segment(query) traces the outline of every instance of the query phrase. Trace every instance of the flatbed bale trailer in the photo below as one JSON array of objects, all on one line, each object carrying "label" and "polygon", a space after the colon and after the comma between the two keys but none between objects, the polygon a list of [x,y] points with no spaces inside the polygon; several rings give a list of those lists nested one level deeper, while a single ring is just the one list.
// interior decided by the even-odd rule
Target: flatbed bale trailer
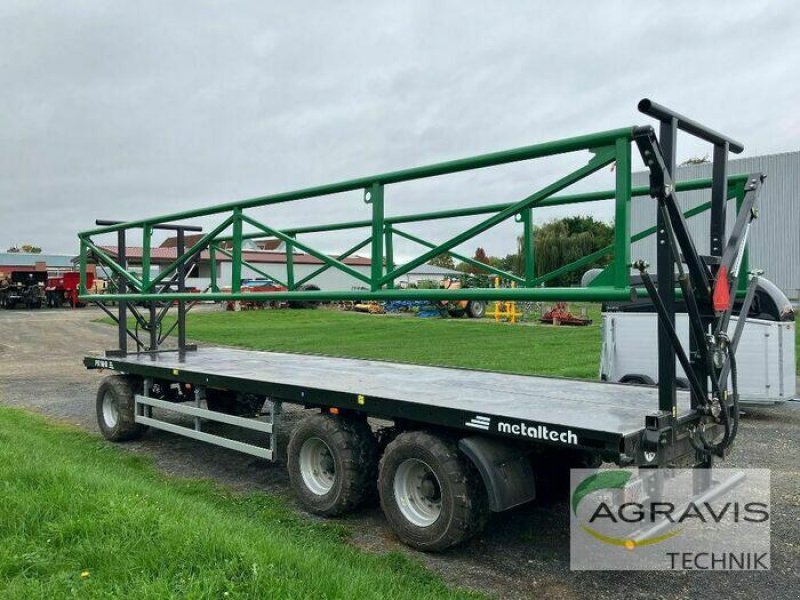
[{"label": "flatbed bale trailer", "polygon": [[[747,278],[745,244],[763,179],[760,173],[727,177],[728,151],[742,152],[742,144],[645,99],[638,109],[660,121],[660,135],[651,127],[631,127],[212,207],[131,222],[97,221],[98,228],[80,233],[81,301],[95,302],[118,323],[118,348],[84,358],[85,367],[113,372],[101,383],[95,404],[102,435],[116,442],[140,437],[149,426],[274,461],[278,457],[275,442],[284,403],[316,410],[293,428],[286,453],[291,485],[303,507],[329,517],[354,510],[377,491],[388,522],[402,541],[421,550],[441,551],[479,533],[489,514],[566,491],[571,467],[598,467],[603,461],[649,468],[672,466],[708,467],[730,449],[738,430],[736,335],[727,332],[735,296],[751,303],[756,277]],[[187,343],[186,315],[196,301],[263,300],[309,301],[390,300],[463,301],[623,301],[631,299],[630,266],[636,267],[659,315],[659,386],[655,388],[334,357],[200,347]],[[384,187],[397,183],[588,149],[592,156],[585,165],[517,202],[390,217],[384,213]],[[486,271],[516,283],[515,289],[394,289],[397,278],[436,255],[455,252],[456,247],[500,222],[517,217],[523,228],[524,274],[518,275],[484,264]],[[615,244],[550,273],[535,274],[533,256],[533,208],[611,199],[615,207]],[[244,210],[357,190],[373,213],[370,220],[279,229],[260,222]],[[242,242],[267,233],[287,244],[286,292],[249,293],[242,291]],[[427,251],[400,267],[394,265],[393,242],[400,225],[487,214],[484,220],[439,244],[421,241]],[[714,145],[713,179],[673,183],[676,140],[679,129]],[[676,190],[710,189],[711,255],[700,257],[677,205]],[[300,240],[299,235],[368,228],[369,237],[335,258]],[[606,253],[614,256],[607,269],[586,288],[543,288],[540,284],[570,269],[580,269]],[[177,233],[177,259],[154,276],[149,270],[152,233],[160,228]],[[652,282],[645,263],[631,263],[630,241],[652,234],[659,236],[659,282]],[[367,290],[303,290],[315,275],[333,267],[366,284]],[[614,190],[558,196],[564,188],[615,162]],[[654,231],[631,234],[628,224],[631,200],[658,202],[659,222]],[[84,276],[91,261],[115,273],[119,293],[100,296],[87,293]],[[212,257],[209,291],[189,295],[184,280],[205,250]],[[129,269],[124,251],[130,232],[140,232],[144,243],[142,276]],[[687,298],[691,353],[682,346],[674,327],[676,298]],[[631,154],[634,144],[651,172],[649,188],[630,188]],[[185,220],[226,213],[226,217],[187,249],[185,232],[200,230]],[[293,275],[293,248],[317,257],[324,265],[300,280]],[[232,260],[230,290],[220,291],[214,258],[221,247]],[[369,277],[349,267],[343,259],[369,245],[373,261]],[[688,374],[689,391],[677,391],[674,374],[676,359]],[[724,232],[728,200],[736,200],[737,220],[729,236]],[[204,426],[210,421],[249,433],[246,439]],[[96,239],[110,234],[116,237],[115,251]],[[388,425],[375,433],[367,419],[383,420]],[[119,302],[115,312],[100,304],[104,299]],[[168,328],[164,317],[175,308],[177,316]],[[677,268],[679,289],[670,273]],[[711,483],[699,475],[700,488]]]}]

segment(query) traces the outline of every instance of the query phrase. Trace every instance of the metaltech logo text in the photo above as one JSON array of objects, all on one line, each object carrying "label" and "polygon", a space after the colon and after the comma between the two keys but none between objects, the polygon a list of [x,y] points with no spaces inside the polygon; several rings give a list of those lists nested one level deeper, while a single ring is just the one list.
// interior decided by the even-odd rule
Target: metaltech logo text
[{"label": "metaltech logo text", "polygon": [[516,423],[512,424],[503,422],[498,422],[497,426],[500,433],[509,433],[539,440],[557,442],[565,444],[574,445],[578,445],[578,437],[572,430],[567,430],[562,431],[551,429],[544,425],[529,426],[523,423]]},{"label": "metaltech logo text", "polygon": [[[556,430],[550,428],[545,425],[528,425],[522,422],[513,423],[509,423],[502,421],[498,421],[497,426],[498,433],[506,433],[543,441],[557,442],[570,445],[578,445],[578,436],[571,430]],[[465,426],[485,431],[489,431],[491,427],[491,418],[483,415],[476,415],[469,420],[465,422]]]}]

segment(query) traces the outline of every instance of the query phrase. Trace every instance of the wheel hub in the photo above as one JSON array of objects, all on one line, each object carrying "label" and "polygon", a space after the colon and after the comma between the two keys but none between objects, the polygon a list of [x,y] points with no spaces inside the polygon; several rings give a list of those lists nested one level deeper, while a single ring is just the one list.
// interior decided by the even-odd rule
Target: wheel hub
[{"label": "wheel hub", "polygon": [[336,470],[333,455],[328,445],[322,439],[314,437],[306,440],[301,447],[299,459],[300,472],[305,485],[314,494],[322,496],[328,493],[333,488],[336,477]]},{"label": "wheel hub", "polygon": [[441,486],[437,477],[429,465],[418,459],[407,459],[399,466],[394,479],[394,487],[395,497],[399,508],[404,517],[414,525],[418,527],[428,527],[434,524],[441,514],[442,508]]},{"label": "wheel hub", "polygon": [[102,406],[103,420],[108,427],[112,429],[116,426],[119,419],[119,412],[116,400],[113,394],[108,390],[103,397]]}]

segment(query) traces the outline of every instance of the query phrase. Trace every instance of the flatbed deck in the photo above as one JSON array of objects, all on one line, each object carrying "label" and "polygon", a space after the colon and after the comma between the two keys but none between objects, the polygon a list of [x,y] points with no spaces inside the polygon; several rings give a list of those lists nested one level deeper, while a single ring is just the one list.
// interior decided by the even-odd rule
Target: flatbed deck
[{"label": "flatbed deck", "polygon": [[[645,417],[655,411],[658,390],[645,387],[464,369],[335,357],[204,347],[185,353],[170,352],[131,354],[124,357],[97,358],[87,357],[84,364],[91,368],[107,368],[126,373],[265,395],[272,399],[309,405],[363,411],[375,416],[444,425],[465,430],[558,445],[605,450],[612,453],[622,453],[624,441],[638,439],[645,426]],[[679,416],[690,412],[688,393],[679,393]]]}]

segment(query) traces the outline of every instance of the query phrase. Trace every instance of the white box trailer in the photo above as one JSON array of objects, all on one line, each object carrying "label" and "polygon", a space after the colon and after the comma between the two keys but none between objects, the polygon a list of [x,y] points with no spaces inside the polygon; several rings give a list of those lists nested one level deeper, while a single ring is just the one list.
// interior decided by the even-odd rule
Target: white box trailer
[{"label": "white box trailer", "polygon": [[[737,352],[739,401],[744,405],[758,405],[779,403],[794,398],[796,393],[795,323],[752,318],[747,318]],[[602,343],[600,376],[604,381],[624,383],[657,384],[658,370],[657,314],[648,312],[602,312]],[[689,322],[686,313],[681,313],[676,316],[676,329],[683,345],[688,348],[689,336]],[[677,362],[676,375],[683,387],[688,387],[682,366]],[[734,330],[739,318],[735,316],[731,318],[730,331]]]}]

